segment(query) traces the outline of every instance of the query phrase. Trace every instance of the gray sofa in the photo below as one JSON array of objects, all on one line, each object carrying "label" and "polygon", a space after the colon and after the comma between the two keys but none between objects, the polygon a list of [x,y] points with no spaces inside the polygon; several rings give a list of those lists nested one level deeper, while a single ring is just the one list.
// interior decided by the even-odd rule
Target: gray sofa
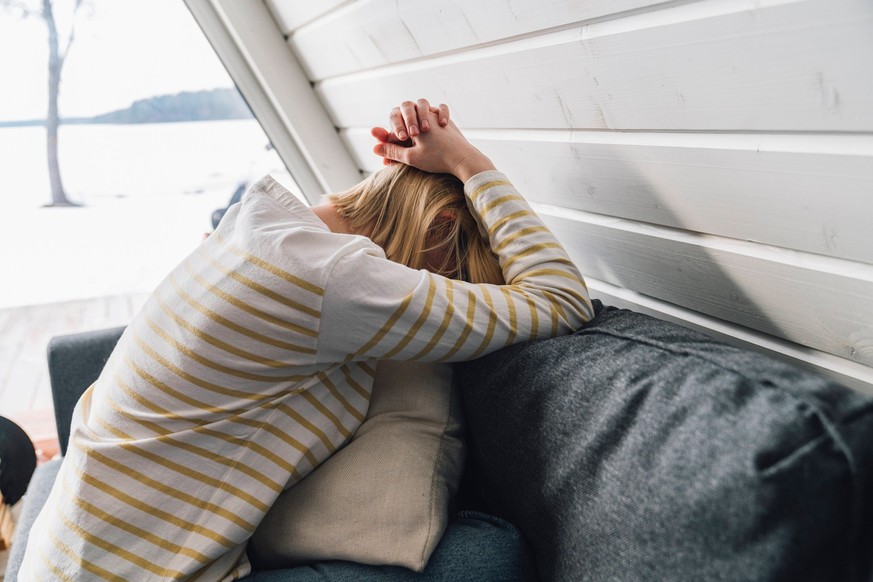
[{"label": "gray sofa", "polygon": [[[509,538],[482,538],[480,568],[488,564],[484,548],[509,541],[519,559],[495,579],[590,580],[872,581],[873,577],[873,399],[810,373],[751,352],[724,345],[685,328],[630,311],[607,308],[596,302],[597,317],[572,336],[521,344],[455,367],[468,421],[470,454],[458,501],[460,507],[495,515],[517,526],[528,545]],[[69,416],[78,396],[98,374],[121,332],[121,328],[53,339],[48,351],[59,436],[63,449],[69,434]],[[448,542],[435,558],[440,561],[441,578],[389,569],[368,577],[348,570],[310,569],[282,580],[451,580],[482,579],[481,573],[450,567],[458,548]],[[13,581],[28,528],[57,469],[56,462],[39,467],[31,484],[7,573]]]}]

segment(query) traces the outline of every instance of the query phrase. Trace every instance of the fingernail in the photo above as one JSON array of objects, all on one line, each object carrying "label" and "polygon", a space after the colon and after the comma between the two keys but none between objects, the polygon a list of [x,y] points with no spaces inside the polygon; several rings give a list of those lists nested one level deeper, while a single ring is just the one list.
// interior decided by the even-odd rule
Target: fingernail
[{"label": "fingernail", "polygon": [[379,155],[383,155],[384,153],[384,144],[380,143],[375,145],[373,149],[374,153],[378,154]]},{"label": "fingernail", "polygon": [[448,122],[448,118],[444,117],[440,119],[440,124],[443,126],[447,126]]},{"label": "fingernail", "polygon": [[427,131],[430,129],[430,125],[428,121],[426,120],[422,120],[421,125],[423,131]]},{"label": "fingernail", "polygon": [[399,131],[398,138],[402,141],[404,141],[408,139],[408,136],[405,131],[401,131],[400,133]]},{"label": "fingernail", "polygon": [[418,134],[418,127],[415,125],[410,125],[409,128],[409,135],[414,137],[414,136]]}]

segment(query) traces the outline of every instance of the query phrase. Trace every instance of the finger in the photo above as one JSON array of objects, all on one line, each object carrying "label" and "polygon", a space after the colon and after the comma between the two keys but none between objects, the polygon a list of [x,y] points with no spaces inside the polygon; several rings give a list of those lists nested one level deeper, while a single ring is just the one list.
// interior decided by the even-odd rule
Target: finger
[{"label": "finger", "polygon": [[409,150],[399,145],[390,143],[380,143],[373,147],[373,152],[388,160],[398,161],[407,163],[409,155]]},{"label": "finger", "polygon": [[416,105],[418,117],[422,132],[430,131],[430,121],[429,119],[431,106],[428,100],[422,98],[418,100]]},{"label": "finger", "polygon": [[437,117],[437,120],[440,126],[444,127],[448,125],[449,119],[449,113],[448,106],[441,103],[439,107],[431,106],[430,111],[432,113]]},{"label": "finger", "polygon": [[371,130],[371,135],[381,142],[385,142],[399,144],[405,147],[411,147],[413,143],[412,139],[401,140],[395,133],[391,132],[384,128],[378,127],[373,127]]},{"label": "finger", "polygon": [[439,121],[439,125],[444,127],[448,125],[449,117],[450,119],[449,109],[447,105],[442,102],[438,107],[432,108],[437,115]]},{"label": "finger", "polygon": [[392,135],[387,129],[380,127],[372,127],[370,134],[380,142],[384,142],[389,141],[389,137]]},{"label": "finger", "polygon": [[408,136],[407,131],[406,124],[403,117],[403,114],[400,107],[394,107],[389,116],[389,127],[395,135],[400,136],[403,140]]},{"label": "finger", "polygon": [[404,101],[400,107],[400,111],[402,119],[402,124],[400,130],[394,132],[402,139],[406,139],[406,135],[414,137],[420,134],[419,130],[418,113],[416,110],[416,104],[411,101]]}]

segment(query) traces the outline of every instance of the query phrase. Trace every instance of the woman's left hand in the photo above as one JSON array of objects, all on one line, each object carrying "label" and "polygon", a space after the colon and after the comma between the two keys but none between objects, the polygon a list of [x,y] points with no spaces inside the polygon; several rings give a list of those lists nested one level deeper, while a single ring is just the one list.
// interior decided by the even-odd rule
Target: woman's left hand
[{"label": "woman's left hand", "polygon": [[[449,119],[449,109],[447,105],[431,106],[428,100],[420,98],[417,102],[405,101],[399,106],[392,109],[389,116],[389,126],[390,132],[386,131],[379,133],[390,137],[379,141],[390,141],[394,143],[404,142],[431,129],[431,123],[428,118],[428,113],[436,114],[439,125],[444,127],[448,125]],[[373,128],[374,136],[377,129],[382,130],[384,128]]]},{"label": "woman's left hand", "polygon": [[387,163],[400,162],[427,172],[452,174],[464,182],[477,173],[494,169],[493,163],[467,140],[456,125],[450,120],[446,126],[438,126],[438,114],[426,109],[425,117],[429,117],[428,122],[432,129],[406,141],[400,142],[393,140],[386,130],[372,132],[377,138],[384,137],[374,148],[374,153],[383,157]]},{"label": "woman's left hand", "polygon": [[[422,98],[416,101],[405,101],[399,106],[392,109],[389,116],[389,130],[381,127],[373,127],[370,132],[379,142],[397,144],[406,147],[412,147],[412,138],[431,130],[431,123],[429,113],[436,115],[438,124],[444,128],[448,125],[450,116],[448,106],[444,104],[436,106],[431,106],[428,100]],[[387,165],[393,162],[384,157],[382,162]]]}]

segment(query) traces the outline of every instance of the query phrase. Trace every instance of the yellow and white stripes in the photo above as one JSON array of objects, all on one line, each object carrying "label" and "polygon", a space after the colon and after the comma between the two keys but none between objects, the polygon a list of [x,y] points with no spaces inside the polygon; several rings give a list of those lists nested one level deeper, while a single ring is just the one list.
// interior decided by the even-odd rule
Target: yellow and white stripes
[{"label": "yellow and white stripes", "polygon": [[469,181],[468,194],[503,268],[508,286],[472,285],[388,262],[381,250],[365,238],[330,233],[312,212],[271,179],[262,180],[230,211],[212,236],[167,276],[126,331],[100,377],[77,404],[69,450],[48,503],[33,528],[20,580],[89,578],[111,580],[183,579],[232,580],[249,572],[244,545],[277,495],[326,459],[350,437],[365,417],[377,359],[454,360],[472,358],[517,341],[569,332],[591,313],[584,283],[560,246],[500,173],[487,172]]}]

